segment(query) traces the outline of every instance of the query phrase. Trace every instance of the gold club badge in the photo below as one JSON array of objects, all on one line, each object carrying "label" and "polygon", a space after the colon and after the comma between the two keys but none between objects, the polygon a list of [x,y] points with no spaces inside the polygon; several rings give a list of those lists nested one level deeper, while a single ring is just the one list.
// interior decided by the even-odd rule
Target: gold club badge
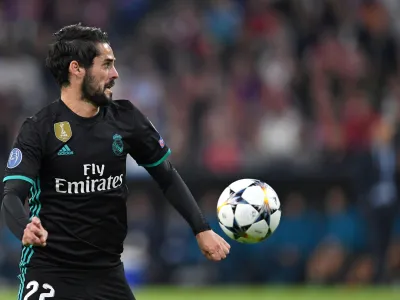
[{"label": "gold club badge", "polygon": [[55,123],[54,125],[54,129],[55,135],[59,140],[65,143],[66,142],[72,137],[72,130],[69,122],[65,121],[63,122]]}]

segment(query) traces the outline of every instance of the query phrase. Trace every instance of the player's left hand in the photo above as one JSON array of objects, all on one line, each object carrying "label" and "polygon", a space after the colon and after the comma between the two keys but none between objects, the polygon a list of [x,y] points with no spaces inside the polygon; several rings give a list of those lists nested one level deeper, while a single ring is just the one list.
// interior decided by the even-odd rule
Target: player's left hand
[{"label": "player's left hand", "polygon": [[202,253],[210,260],[215,261],[219,261],[226,258],[227,255],[229,254],[230,246],[224,239],[217,234],[211,230],[208,230],[197,234],[196,237],[199,247]]},{"label": "player's left hand", "polygon": [[33,216],[32,220],[25,228],[22,240],[22,244],[25,246],[38,246],[45,247],[47,241],[48,233],[43,227],[39,218]]}]

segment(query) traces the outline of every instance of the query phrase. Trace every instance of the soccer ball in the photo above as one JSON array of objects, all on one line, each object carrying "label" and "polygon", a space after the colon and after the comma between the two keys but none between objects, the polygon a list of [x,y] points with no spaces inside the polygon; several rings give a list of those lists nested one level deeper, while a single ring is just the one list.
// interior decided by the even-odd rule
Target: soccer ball
[{"label": "soccer ball", "polygon": [[268,238],[277,228],[280,222],[281,214],[281,208],[279,199],[275,191],[267,184],[259,180],[253,179],[241,179],[230,184],[222,193],[219,198],[217,206],[217,214],[220,227],[228,237],[242,243],[258,243]]}]

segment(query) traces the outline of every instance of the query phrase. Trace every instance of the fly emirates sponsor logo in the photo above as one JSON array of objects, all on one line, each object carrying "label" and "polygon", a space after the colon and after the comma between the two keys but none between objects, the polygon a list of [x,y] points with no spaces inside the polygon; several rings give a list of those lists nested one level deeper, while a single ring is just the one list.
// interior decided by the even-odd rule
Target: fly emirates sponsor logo
[{"label": "fly emirates sponsor logo", "polygon": [[[55,186],[56,192],[66,194],[82,194],[105,191],[115,189],[119,187],[123,184],[123,174],[115,176],[104,177],[105,165],[87,164],[83,164],[83,171],[85,177],[86,175],[86,180],[82,181],[68,181],[62,178],[55,178]],[[92,179],[91,176],[101,177],[96,179]]]}]

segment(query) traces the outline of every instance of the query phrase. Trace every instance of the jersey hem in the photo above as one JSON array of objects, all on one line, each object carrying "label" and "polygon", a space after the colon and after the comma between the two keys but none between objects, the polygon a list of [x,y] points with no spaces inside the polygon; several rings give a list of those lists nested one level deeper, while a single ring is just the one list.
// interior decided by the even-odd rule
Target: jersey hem
[{"label": "jersey hem", "polygon": [[169,148],[168,150],[161,159],[154,163],[150,164],[139,164],[139,166],[146,167],[154,167],[159,165],[166,160],[167,157],[171,154],[171,150]]}]

